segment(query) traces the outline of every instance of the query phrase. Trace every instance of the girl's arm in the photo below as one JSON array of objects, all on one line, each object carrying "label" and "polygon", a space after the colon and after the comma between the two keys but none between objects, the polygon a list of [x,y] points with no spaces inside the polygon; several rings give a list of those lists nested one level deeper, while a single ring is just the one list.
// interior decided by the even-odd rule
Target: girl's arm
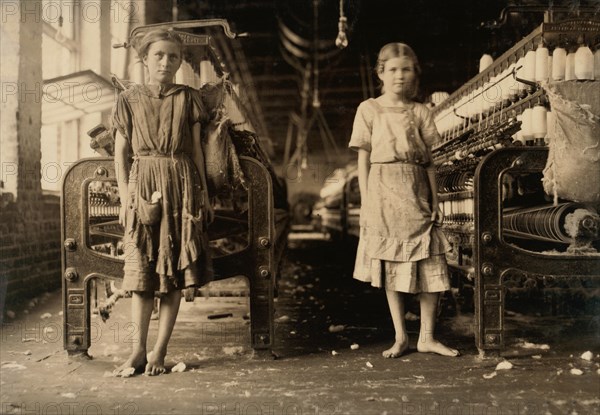
[{"label": "girl's arm", "polygon": [[[438,195],[438,189],[436,177],[436,170],[435,165],[431,161],[431,165],[426,168],[429,183],[432,195],[432,211],[431,220],[437,224],[441,224],[443,220],[443,214],[439,206]],[[429,159],[432,160],[432,158]]]},{"label": "girl's arm", "polygon": [[117,131],[115,135],[115,157],[114,155],[115,168],[121,204],[119,215],[119,223],[125,227],[125,214],[127,207],[128,195],[129,187],[128,183],[130,168],[128,157],[128,144],[125,138]]},{"label": "girl's arm", "polygon": [[[370,152],[366,150],[362,149],[358,149],[358,168],[359,188],[361,196],[361,200],[364,201],[367,199],[367,189],[368,177],[370,169]],[[361,205],[365,203],[361,203]]]},{"label": "girl's arm", "polygon": [[200,176],[203,190],[202,200],[207,216],[207,223],[213,223],[214,215],[208,194],[208,189],[206,177],[206,169],[200,133],[200,123],[195,123],[193,127],[193,152],[192,157]]},{"label": "girl's arm", "polygon": [[435,143],[441,140],[431,113],[426,107],[422,106],[421,107],[424,111],[420,129],[421,136],[426,140],[424,140],[427,147],[428,159],[430,163],[427,167],[427,174],[430,187],[432,194],[432,210],[431,221],[437,224],[441,224],[443,220],[443,214],[439,206],[438,199],[438,188],[436,178],[436,171],[431,150],[431,146]]}]

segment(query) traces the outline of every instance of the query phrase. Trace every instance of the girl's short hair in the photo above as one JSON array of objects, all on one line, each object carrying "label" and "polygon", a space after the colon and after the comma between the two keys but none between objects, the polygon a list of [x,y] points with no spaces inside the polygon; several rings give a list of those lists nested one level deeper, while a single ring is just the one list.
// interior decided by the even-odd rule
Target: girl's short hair
[{"label": "girl's short hair", "polygon": [[[385,66],[385,62],[391,59],[401,57],[407,57],[412,61],[416,76],[415,79],[415,85],[410,98],[416,97],[421,73],[421,69],[416,55],[412,48],[406,44],[398,42],[395,42],[384,45],[379,52],[375,69],[378,74],[382,73]],[[380,80],[380,87],[383,92],[383,85]]]},{"label": "girl's short hair", "polygon": [[183,58],[184,46],[183,40],[181,38],[178,34],[170,30],[162,29],[155,29],[142,34],[136,39],[134,39],[132,43],[140,59],[142,59],[146,56],[151,45],[152,44],[159,41],[170,41],[178,45],[180,49],[182,58]]}]

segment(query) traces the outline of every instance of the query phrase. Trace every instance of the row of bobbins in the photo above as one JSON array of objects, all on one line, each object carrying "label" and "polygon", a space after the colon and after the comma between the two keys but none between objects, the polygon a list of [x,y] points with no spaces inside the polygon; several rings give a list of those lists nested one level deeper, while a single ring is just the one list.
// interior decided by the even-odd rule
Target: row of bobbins
[{"label": "row of bobbins", "polygon": [[[568,80],[600,80],[600,46],[598,44],[594,53],[580,36],[578,48],[558,46],[553,49],[551,54],[542,37],[538,45],[525,53],[518,60],[516,65],[518,69],[516,74],[518,78],[531,82],[557,81]],[[484,54],[480,60],[480,72],[492,64],[493,60],[490,55]]]},{"label": "row of bobbins", "polygon": [[521,121],[521,129],[513,135],[513,141],[518,141],[525,145],[530,145],[535,144],[540,145],[544,145],[546,141],[550,139],[549,134],[553,127],[554,123],[554,114],[539,102],[536,106],[525,108],[524,111],[516,118]]}]

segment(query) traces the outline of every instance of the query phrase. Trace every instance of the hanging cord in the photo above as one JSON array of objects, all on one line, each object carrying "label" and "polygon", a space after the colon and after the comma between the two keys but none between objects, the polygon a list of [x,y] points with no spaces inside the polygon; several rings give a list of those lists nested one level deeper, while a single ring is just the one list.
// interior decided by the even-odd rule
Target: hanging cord
[{"label": "hanging cord", "polygon": [[320,107],[319,94],[319,74],[318,59],[319,61],[318,52],[318,16],[319,18],[318,10],[318,6],[319,0],[313,0],[313,18],[314,22],[313,45],[313,100],[312,105],[314,109]]},{"label": "hanging cord", "polygon": [[348,45],[348,40],[346,32],[347,28],[347,19],[344,14],[343,7],[344,1],[340,0],[340,15],[338,25],[338,33],[337,37],[335,41],[335,45],[340,49],[345,49]]},{"label": "hanging cord", "polygon": [[58,43],[63,44],[65,41],[65,37],[63,31],[63,25],[64,21],[63,14],[63,7],[62,0],[60,0],[58,5],[59,9],[58,26],[58,27],[55,33],[54,38]]},{"label": "hanging cord", "polygon": [[173,22],[177,22],[178,20],[179,11],[178,4],[178,0],[172,0],[172,20]]}]

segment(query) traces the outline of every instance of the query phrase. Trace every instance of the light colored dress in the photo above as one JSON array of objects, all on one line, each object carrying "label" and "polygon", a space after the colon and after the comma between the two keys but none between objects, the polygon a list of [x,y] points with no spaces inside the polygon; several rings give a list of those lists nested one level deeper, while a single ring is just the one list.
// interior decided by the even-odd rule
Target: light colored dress
[{"label": "light colored dress", "polygon": [[[120,132],[129,144],[134,159],[130,171],[125,232],[123,241],[125,258],[123,288],[128,291],[155,291],[163,293],[192,286],[200,286],[211,280],[212,275],[208,253],[208,240],[203,224],[203,209],[204,203],[202,181],[192,159],[193,138],[192,127],[196,122],[206,121],[208,116],[198,91],[184,85],[173,85],[165,87],[150,85],[134,85],[120,94],[113,110],[112,121],[113,130]],[[156,203],[152,203],[153,195],[160,198]]]},{"label": "light colored dress", "polygon": [[371,166],[368,179],[367,195],[362,197],[360,235],[354,272],[354,278],[391,290],[410,293],[444,291],[450,288],[449,276],[445,255],[451,248],[440,228],[431,221],[431,193],[426,167],[431,165],[431,146],[440,138],[428,108],[421,103],[412,103],[404,107],[392,107],[384,106],[374,99],[368,99],[358,106],[349,147],[354,150],[363,149],[370,152]]}]

